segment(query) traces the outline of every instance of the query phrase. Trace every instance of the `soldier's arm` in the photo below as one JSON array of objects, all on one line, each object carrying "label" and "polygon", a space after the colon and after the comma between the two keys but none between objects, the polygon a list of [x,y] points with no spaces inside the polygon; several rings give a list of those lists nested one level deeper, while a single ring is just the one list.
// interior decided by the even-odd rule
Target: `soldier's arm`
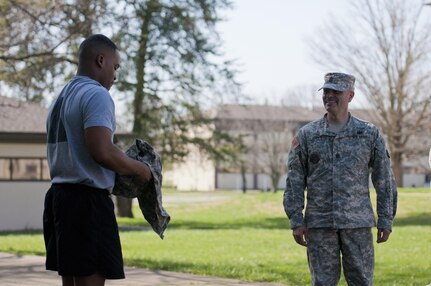
[{"label": "soldier's arm", "polygon": [[389,153],[386,148],[384,138],[378,133],[377,133],[372,156],[371,166],[372,170],[371,176],[373,184],[376,190],[377,198],[377,213],[378,217],[377,228],[379,229],[379,233],[382,233],[382,230],[387,230],[391,231],[393,219],[396,213],[397,199],[397,193],[395,181],[391,167],[391,163]]},{"label": "soldier's arm", "polygon": [[304,203],[304,192],[306,185],[306,174],[305,159],[306,155],[301,145],[299,136],[295,136],[292,142],[288,157],[288,171],[284,196],[283,203],[285,211],[290,220],[290,225],[291,229],[305,226],[303,215]]}]

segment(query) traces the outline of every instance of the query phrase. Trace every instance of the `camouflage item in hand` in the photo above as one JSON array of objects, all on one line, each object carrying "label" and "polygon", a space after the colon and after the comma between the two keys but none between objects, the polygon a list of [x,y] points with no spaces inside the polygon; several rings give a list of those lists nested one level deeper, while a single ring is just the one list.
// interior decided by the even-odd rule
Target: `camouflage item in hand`
[{"label": "camouflage item in hand", "polygon": [[126,156],[144,163],[150,168],[153,178],[151,182],[144,184],[135,176],[127,175],[116,175],[115,185],[113,191],[114,195],[130,198],[137,198],[142,213],[155,232],[163,239],[165,230],[170,220],[170,216],[162,206],[162,194],[161,190],[162,180],[162,166],[160,157],[151,145],[140,139],[136,139],[135,143],[126,151]]}]

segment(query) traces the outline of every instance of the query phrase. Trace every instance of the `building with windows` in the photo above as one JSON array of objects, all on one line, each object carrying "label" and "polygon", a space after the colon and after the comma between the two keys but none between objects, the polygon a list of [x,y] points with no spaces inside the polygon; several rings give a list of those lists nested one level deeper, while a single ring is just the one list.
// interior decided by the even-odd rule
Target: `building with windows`
[{"label": "building with windows", "polygon": [[[289,147],[293,136],[301,126],[322,116],[323,110],[314,108],[258,105],[243,105],[234,104],[217,106],[213,111],[214,127],[243,137],[245,144],[250,148],[242,155],[243,165],[233,165],[214,162],[192,146],[190,154],[184,162],[175,164],[170,170],[164,171],[164,179],[179,190],[212,191],[216,189],[258,189],[265,190],[271,187],[270,169],[285,166]],[[20,101],[12,98],[0,96],[0,230],[42,229],[42,214],[45,194],[50,185],[46,154],[46,138],[45,123],[48,110],[36,104]],[[404,187],[418,187],[429,186],[431,175],[428,165],[428,153],[424,155],[418,152],[418,157],[406,158],[404,169]],[[431,144],[426,132],[419,133],[414,141],[423,147]],[[372,114],[365,110],[351,110],[353,115],[371,121]],[[132,137],[128,132],[121,132],[116,134],[119,141],[124,141]],[[284,188],[286,170],[284,169],[278,181],[277,188]]]},{"label": "building with windows", "polygon": [[[179,190],[194,190],[209,191],[217,189],[239,189],[248,190],[252,189],[269,190],[275,184],[279,189],[284,187],[286,176],[286,164],[289,147],[294,135],[300,127],[311,121],[321,117],[321,110],[304,107],[289,107],[283,106],[226,104],[216,107],[211,113],[215,128],[236,136],[241,136],[247,149],[241,156],[240,164],[217,163],[210,160],[206,155],[201,153],[193,145],[189,155],[184,162],[173,165],[172,172],[168,171],[165,177],[169,178],[173,186]],[[271,175],[275,170],[279,170],[280,176],[272,180]]]},{"label": "building with windows", "polygon": [[[194,190],[209,191],[217,189],[254,189],[267,190],[272,187],[271,171],[279,169],[282,175],[278,178],[277,189],[284,189],[287,170],[286,168],[287,156],[292,139],[300,127],[311,121],[321,118],[326,111],[322,108],[314,108],[285,106],[227,104],[219,106],[213,110],[214,127],[232,134],[241,136],[248,147],[246,152],[240,155],[244,164],[234,165],[230,164],[216,163],[192,146],[189,156],[181,163],[174,164],[172,170],[167,171],[165,176],[174,187],[179,190]],[[418,151],[416,155],[405,158],[403,169],[403,187],[422,187],[430,185],[431,174],[428,165],[428,155]],[[419,150],[428,150],[431,143],[425,132],[419,132],[413,140],[415,144],[414,149]],[[365,109],[351,109],[350,112],[357,117],[372,122],[376,122],[375,113]]]},{"label": "building with windows", "polygon": [[[49,110],[37,104],[22,101],[8,97],[0,96],[0,231],[7,230],[41,229],[45,194],[50,186],[50,177],[46,152],[46,120]],[[114,140],[121,142],[128,141],[132,138],[130,133],[117,126],[117,131]]]},{"label": "building with windows", "polygon": [[0,96],[0,230],[40,229],[42,225],[42,213],[45,193],[49,186],[49,174],[46,157],[45,122],[48,110],[35,104],[20,101],[12,98]]}]

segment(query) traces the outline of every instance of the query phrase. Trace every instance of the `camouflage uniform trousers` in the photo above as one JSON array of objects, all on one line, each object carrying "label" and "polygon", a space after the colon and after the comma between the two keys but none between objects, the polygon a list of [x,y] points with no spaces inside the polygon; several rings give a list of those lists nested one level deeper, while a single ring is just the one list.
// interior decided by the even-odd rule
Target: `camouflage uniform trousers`
[{"label": "camouflage uniform trousers", "polygon": [[349,286],[358,286],[373,285],[374,257],[374,248],[371,228],[342,229],[320,228],[310,228],[308,231],[308,242],[307,251],[309,267],[313,286],[328,286],[337,285],[339,281],[341,272],[340,255],[342,256],[343,273]]}]

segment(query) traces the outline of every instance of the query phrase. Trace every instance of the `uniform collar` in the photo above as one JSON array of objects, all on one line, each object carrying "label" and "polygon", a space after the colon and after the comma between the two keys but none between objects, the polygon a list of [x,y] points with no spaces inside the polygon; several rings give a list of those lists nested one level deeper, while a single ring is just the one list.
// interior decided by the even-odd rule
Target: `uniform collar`
[{"label": "uniform collar", "polygon": [[320,121],[319,131],[320,135],[331,136],[343,136],[351,131],[353,127],[353,122],[351,113],[349,111],[348,115],[348,119],[347,122],[343,128],[339,133],[335,133],[329,130],[329,127],[327,117],[328,114],[326,113]]}]

